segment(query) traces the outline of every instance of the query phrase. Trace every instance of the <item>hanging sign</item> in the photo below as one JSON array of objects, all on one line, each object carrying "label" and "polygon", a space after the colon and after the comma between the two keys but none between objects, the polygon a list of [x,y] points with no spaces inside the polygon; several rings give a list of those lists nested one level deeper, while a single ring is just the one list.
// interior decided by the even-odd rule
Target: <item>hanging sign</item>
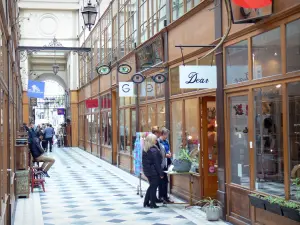
[{"label": "hanging sign", "polygon": [[33,106],[37,106],[37,98],[30,98],[30,105]]},{"label": "hanging sign", "polygon": [[133,97],[134,95],[134,83],[132,82],[119,82],[119,97]]},{"label": "hanging sign", "polygon": [[233,0],[233,2],[239,6],[244,8],[255,9],[260,8],[271,5],[272,4],[272,0]]},{"label": "hanging sign", "polygon": [[183,89],[189,88],[196,89],[217,88],[216,66],[180,66],[179,70],[180,74],[180,88],[185,88]]},{"label": "hanging sign", "polygon": [[42,98],[43,100],[44,96],[45,84],[46,83],[37,81],[29,80],[28,81],[28,88],[27,93],[28,97],[38,98]]},{"label": "hanging sign", "polygon": [[63,108],[58,108],[57,111],[57,115],[65,115],[65,109]]},{"label": "hanging sign", "polygon": [[254,23],[263,18],[269,16],[273,13],[273,1],[271,0],[230,0],[230,3],[232,15],[232,22],[237,24],[240,23]]},{"label": "hanging sign", "polygon": [[118,66],[118,72],[122,74],[129,74],[132,70],[131,66],[127,64],[122,64]]},{"label": "hanging sign", "polygon": [[98,106],[98,99],[88,99],[90,100],[86,100],[86,108],[97,108]]}]

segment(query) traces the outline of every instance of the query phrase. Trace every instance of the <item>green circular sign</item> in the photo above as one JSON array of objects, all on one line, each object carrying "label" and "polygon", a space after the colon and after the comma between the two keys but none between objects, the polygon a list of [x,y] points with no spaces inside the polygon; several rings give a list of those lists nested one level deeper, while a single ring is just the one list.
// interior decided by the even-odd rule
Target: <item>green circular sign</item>
[{"label": "green circular sign", "polygon": [[99,75],[106,75],[110,73],[111,71],[111,70],[110,66],[106,65],[102,65],[98,67],[97,66],[96,70]]}]

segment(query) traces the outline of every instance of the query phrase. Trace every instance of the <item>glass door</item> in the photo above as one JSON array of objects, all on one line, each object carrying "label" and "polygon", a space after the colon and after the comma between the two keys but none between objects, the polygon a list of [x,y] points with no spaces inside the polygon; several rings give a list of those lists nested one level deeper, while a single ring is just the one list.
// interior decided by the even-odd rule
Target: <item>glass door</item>
[{"label": "glass door", "polygon": [[218,165],[218,160],[217,137],[217,132],[216,127],[217,129],[216,110],[216,104],[215,97],[204,97],[202,100],[202,119],[201,123],[202,129],[202,137],[203,141],[202,156],[203,163],[202,172],[204,179],[204,187],[203,185],[204,196],[209,197],[216,198],[217,194],[218,186],[218,179],[217,175]]}]

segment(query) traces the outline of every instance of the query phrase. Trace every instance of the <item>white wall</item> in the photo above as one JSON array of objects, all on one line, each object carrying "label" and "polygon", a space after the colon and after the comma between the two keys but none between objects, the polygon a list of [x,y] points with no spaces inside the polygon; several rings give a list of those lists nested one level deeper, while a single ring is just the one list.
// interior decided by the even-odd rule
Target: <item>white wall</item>
[{"label": "white wall", "polygon": [[[17,3],[20,9],[20,18],[29,17],[29,20],[23,20],[20,24],[21,35],[20,46],[44,46],[49,44],[55,36],[60,43],[65,47],[79,47],[79,15],[81,18],[80,4],[83,0],[21,0]],[[77,61],[78,59],[72,52],[67,55],[66,64],[60,67],[58,83],[64,81],[61,85],[72,90],[77,89],[78,83],[78,65]],[[55,78],[50,65],[49,67],[49,71],[44,68],[46,64],[44,65],[40,65],[41,71],[37,68],[33,71],[38,74],[47,73],[47,76],[50,80],[52,74],[55,80]],[[23,63],[28,70],[28,74],[30,69],[30,60],[29,63]],[[49,62],[52,63],[53,60],[50,56]],[[35,77],[30,77],[30,79],[35,79]]]}]

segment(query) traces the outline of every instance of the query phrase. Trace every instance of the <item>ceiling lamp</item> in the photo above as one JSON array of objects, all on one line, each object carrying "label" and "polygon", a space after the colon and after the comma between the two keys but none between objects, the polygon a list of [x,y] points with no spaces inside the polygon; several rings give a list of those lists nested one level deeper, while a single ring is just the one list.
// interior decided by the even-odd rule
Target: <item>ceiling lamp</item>
[{"label": "ceiling lamp", "polygon": [[52,69],[53,67],[53,72],[56,76],[59,70],[59,65],[55,63],[54,65],[53,63]]},{"label": "ceiling lamp", "polygon": [[95,6],[92,6],[91,1],[89,0],[89,2],[87,6],[85,6],[81,13],[82,13],[83,18],[85,26],[88,26],[90,32],[92,26],[95,24],[96,19],[97,15],[97,11]]}]

